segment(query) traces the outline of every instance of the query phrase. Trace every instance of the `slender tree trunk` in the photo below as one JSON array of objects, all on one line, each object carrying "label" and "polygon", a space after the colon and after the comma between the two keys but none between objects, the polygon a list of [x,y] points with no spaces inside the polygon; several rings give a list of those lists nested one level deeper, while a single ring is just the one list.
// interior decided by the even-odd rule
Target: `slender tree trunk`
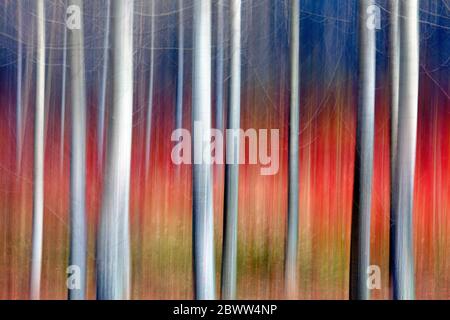
[{"label": "slender tree trunk", "polygon": [[63,45],[63,55],[62,74],[62,78],[61,101],[61,117],[60,140],[60,168],[62,174],[64,167],[64,155],[65,133],[65,123],[66,101],[66,86],[67,64],[67,38],[68,28],[66,27],[64,28]]},{"label": "slender tree trunk", "polygon": [[376,47],[375,28],[368,23],[369,16],[368,8],[374,4],[374,0],[359,0],[359,77],[356,144],[353,206],[352,215],[350,273],[350,299],[366,300],[370,298],[367,282],[367,271],[370,264],[370,227],[373,162],[374,136],[375,75],[376,57]]},{"label": "slender tree trunk", "polygon": [[[81,29],[70,30],[69,34],[70,44],[71,105],[72,109],[71,116],[71,161],[70,186],[71,190],[70,197],[71,226],[70,247],[70,256],[69,267],[76,267],[79,271],[77,274],[79,278],[79,287],[69,288],[69,299],[74,300],[85,299],[85,288],[87,267],[86,264],[86,202],[85,198],[86,186],[86,99],[85,76],[84,47],[83,28],[84,26],[82,18],[84,15],[80,14],[81,24]],[[70,0],[69,4],[78,6],[83,13],[83,0]]]},{"label": "slender tree trunk", "polygon": [[153,108],[153,102],[154,80],[154,58],[155,34],[155,16],[156,12],[155,8],[156,4],[154,3],[157,1],[151,1],[151,26],[150,57],[150,76],[149,83],[148,104],[146,124],[145,147],[145,176],[147,179],[150,165],[151,143],[152,120]]},{"label": "slender tree trunk", "polygon": [[178,18],[178,61],[177,84],[176,119],[176,129],[182,128],[183,103],[183,93],[184,87],[183,89],[184,79],[184,27],[183,0],[178,0],[178,11],[179,9]]},{"label": "slender tree trunk", "polygon": [[419,71],[419,43],[418,0],[400,0],[400,58],[399,95],[398,137],[393,196],[393,232],[392,236],[393,254],[393,293],[394,299],[415,299],[414,259],[412,245],[413,232],[412,227],[415,159],[417,130]]},{"label": "slender tree trunk", "polygon": [[[390,0],[389,3],[390,15],[389,20],[390,24],[389,37],[389,51],[390,63],[389,67],[390,85],[390,147],[390,205],[390,220],[394,221],[393,199],[394,195],[393,191],[394,187],[395,165],[396,161],[398,126],[398,109],[399,87],[400,56],[399,19],[399,0]],[[393,280],[393,240],[392,236],[394,233],[394,225],[390,223],[390,279],[391,285]]]},{"label": "slender tree trunk", "polygon": [[193,38],[193,89],[192,114],[193,128],[200,126],[199,130],[194,129],[193,140],[193,155],[196,160],[193,166],[193,249],[195,292],[195,299],[215,299],[215,279],[213,209],[212,202],[213,198],[212,189],[211,154],[210,145],[211,111],[211,2],[207,0],[194,0],[193,13],[194,11]]},{"label": "slender tree trunk", "polygon": [[224,0],[217,0],[217,23],[216,64],[216,79],[215,83],[216,97],[216,117],[215,115],[216,128],[222,131],[224,123],[223,116],[223,95],[224,87],[223,89],[224,69]]},{"label": "slender tree trunk", "polygon": [[133,0],[114,0],[112,4],[111,18],[113,19],[112,66],[113,95],[108,134],[108,141],[100,223],[97,257],[97,298],[102,300],[121,299],[128,299],[130,295],[129,202],[131,155],[133,96]]},{"label": "slender tree trunk", "polygon": [[16,158],[17,166],[17,170],[20,170],[22,154],[23,134],[23,117],[22,94],[22,88],[23,58],[22,30],[22,0],[18,0],[17,3],[17,61],[17,85],[16,98],[17,110],[16,119],[17,135],[16,139],[17,141],[16,150],[17,154]]},{"label": "slender tree trunk", "polygon": [[40,289],[42,261],[43,227],[44,199],[44,131],[45,117],[44,113],[45,103],[45,5],[44,0],[37,0],[36,4],[37,14],[36,20],[37,24],[37,60],[36,83],[36,96],[35,117],[34,140],[34,173],[33,196],[33,211],[32,244],[31,274],[30,293],[31,299],[36,300],[40,298]]},{"label": "slender tree trunk", "polygon": [[104,40],[103,45],[103,63],[101,89],[99,105],[98,126],[98,130],[97,134],[98,140],[98,162],[100,167],[103,161],[105,122],[106,102],[107,78],[108,74],[109,54],[110,22],[111,0],[107,0],[106,19],[106,23]]},{"label": "slender tree trunk", "polygon": [[[226,165],[225,184],[224,230],[221,289],[222,299],[236,299],[237,248],[238,215],[239,177],[239,163],[240,137],[227,140],[227,157],[231,155],[233,162]],[[230,97],[228,107],[228,129],[235,131],[240,130],[240,101],[241,95],[240,91],[241,81],[241,0],[231,0],[230,5],[231,37],[231,66],[230,89]]]},{"label": "slender tree trunk", "polygon": [[290,61],[291,83],[290,110],[290,125],[289,148],[289,177],[288,210],[285,267],[285,286],[288,297],[294,298],[297,290],[297,266],[299,205],[299,136],[300,113],[299,100],[299,72],[300,24],[300,5],[299,0],[291,0],[291,19],[290,42]]}]

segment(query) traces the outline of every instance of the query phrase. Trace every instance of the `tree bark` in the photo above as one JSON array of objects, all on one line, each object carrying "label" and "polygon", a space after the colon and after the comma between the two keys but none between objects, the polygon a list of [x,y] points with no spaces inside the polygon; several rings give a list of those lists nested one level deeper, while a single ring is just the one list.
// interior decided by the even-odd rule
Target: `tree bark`
[{"label": "tree bark", "polygon": [[182,128],[183,108],[184,72],[184,27],[183,0],[178,0],[178,53],[177,87],[176,114],[176,128],[178,129]]},{"label": "tree bark", "polygon": [[370,229],[373,162],[374,136],[374,124],[376,49],[375,28],[368,24],[370,6],[374,5],[374,0],[359,0],[359,75],[356,146],[355,159],[354,191],[353,200],[351,235],[350,280],[350,299],[365,300],[370,298],[369,290],[367,284],[367,271],[370,264]]},{"label": "tree bark", "polygon": [[[389,3],[390,14],[389,19],[390,24],[389,35],[389,57],[390,97],[390,221],[394,221],[393,199],[394,195],[393,191],[394,185],[395,168],[397,147],[398,131],[398,109],[399,87],[400,55],[399,20],[399,0],[390,0]],[[389,265],[390,271],[390,280],[391,286],[393,281],[393,243],[394,225],[390,222],[390,261]]]},{"label": "tree bark", "polygon": [[193,140],[193,151],[194,159],[202,159],[197,163],[193,163],[193,239],[194,283],[195,298],[200,300],[215,299],[215,279],[213,205],[212,181],[210,140],[211,118],[211,2],[207,0],[194,0],[193,12],[194,14],[193,35],[193,82],[192,113],[193,129],[196,123],[201,127],[200,131],[194,129]]},{"label": "tree bark", "polygon": [[113,0],[111,8],[111,16],[113,20],[112,62],[113,100],[109,121],[107,150],[101,213],[97,257],[97,298],[104,300],[129,299],[130,295],[130,273],[129,204],[132,131],[133,91],[133,0]]},{"label": "tree bark", "polygon": [[413,250],[413,230],[412,223],[413,213],[414,179],[417,129],[419,74],[419,24],[418,15],[419,5],[418,0],[400,0],[400,59],[399,94],[398,137],[393,196],[393,232],[392,236],[393,256],[393,293],[394,299],[405,299],[409,300],[415,298],[414,259]]},{"label": "tree bark", "polygon": [[45,105],[45,13],[45,5],[44,0],[37,0],[36,3],[37,14],[36,18],[37,26],[37,59],[36,82],[36,94],[34,140],[34,173],[33,196],[33,210],[32,243],[31,274],[30,291],[31,299],[36,300],[40,298],[41,271],[42,265],[43,227],[44,199],[44,135],[45,117],[44,113]]},{"label": "tree bark", "polygon": [[86,189],[86,93],[85,74],[83,24],[83,0],[70,0],[68,5],[77,5],[80,9],[81,29],[74,29],[69,31],[70,51],[70,60],[71,106],[72,110],[71,115],[71,155],[70,190],[70,251],[69,266],[76,266],[80,270],[79,279],[80,288],[69,288],[69,300],[81,300],[85,298],[85,288],[87,267],[86,262],[87,239],[86,232],[86,199],[85,195]]},{"label": "tree bark", "polygon": [[105,124],[106,100],[106,95],[108,78],[109,52],[110,40],[109,42],[110,34],[110,22],[111,0],[107,0],[106,19],[105,33],[103,45],[103,58],[101,90],[100,94],[98,122],[98,130],[97,134],[98,138],[98,161],[100,167],[103,160]]},{"label": "tree bark", "polygon": [[290,71],[291,75],[290,112],[289,160],[289,179],[288,202],[288,210],[285,265],[285,286],[287,296],[292,298],[296,296],[297,280],[297,263],[298,241],[299,209],[299,130],[300,121],[299,90],[299,70],[300,66],[299,62],[300,46],[300,5],[299,0],[291,0],[291,15],[290,46]]},{"label": "tree bark", "polygon": [[[221,291],[222,295],[222,299],[232,300],[236,299],[237,247],[238,215],[239,179],[239,163],[240,137],[233,139],[227,140],[227,155],[232,154],[233,163],[227,164],[225,170],[225,193],[223,249]],[[235,131],[240,129],[240,108],[241,64],[241,0],[231,0],[230,5],[231,37],[231,63],[230,86],[230,97],[228,107],[228,124],[227,128]]]}]

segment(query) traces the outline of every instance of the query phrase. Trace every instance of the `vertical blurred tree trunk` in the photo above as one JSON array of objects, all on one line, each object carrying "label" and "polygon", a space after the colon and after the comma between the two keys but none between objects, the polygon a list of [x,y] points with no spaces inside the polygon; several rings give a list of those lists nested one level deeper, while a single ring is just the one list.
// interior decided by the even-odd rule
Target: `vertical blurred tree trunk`
[{"label": "vertical blurred tree trunk", "polygon": [[[398,109],[399,87],[400,56],[399,19],[399,0],[389,0],[389,7],[390,12],[389,21],[390,26],[389,35],[389,54],[390,62],[389,66],[390,88],[390,187],[390,221],[394,221],[393,199],[394,195],[393,191],[394,185],[395,168],[397,147],[398,129]],[[392,236],[394,233],[394,225],[390,222],[390,261],[389,265],[390,269],[390,279],[391,285],[393,280],[393,240]]]},{"label": "vertical blurred tree trunk", "polygon": [[291,0],[290,56],[290,73],[291,77],[290,81],[291,85],[290,102],[290,125],[289,148],[289,180],[288,203],[287,235],[286,240],[285,273],[285,283],[286,293],[289,298],[294,298],[297,290],[297,257],[298,245],[299,185],[299,128],[300,122],[299,89],[299,70],[300,66],[299,62],[300,46],[300,5],[299,0]]},{"label": "vertical blurred tree trunk", "polygon": [[394,299],[415,299],[414,265],[412,224],[413,206],[415,161],[417,129],[419,77],[419,4],[418,0],[400,0],[400,58],[399,91],[398,138],[394,181],[393,200],[392,240],[393,252],[393,293]]},{"label": "vertical blurred tree trunk", "polygon": [[44,200],[44,133],[45,117],[44,113],[45,103],[45,26],[45,4],[44,0],[36,0],[36,6],[37,14],[36,18],[37,26],[37,52],[36,91],[35,112],[34,145],[34,162],[33,207],[32,244],[31,273],[30,293],[31,299],[35,300],[40,298],[41,271],[42,265],[43,226]]},{"label": "vertical blurred tree trunk", "polygon": [[[225,194],[223,246],[222,271],[221,289],[222,299],[236,299],[237,246],[238,216],[239,176],[239,165],[240,137],[227,140],[226,153],[228,158],[231,154],[232,163],[226,165],[225,174]],[[228,107],[228,124],[227,128],[235,131],[240,129],[241,69],[241,0],[231,0],[230,5],[231,37],[231,64],[230,87],[230,97]]]},{"label": "vertical blurred tree trunk", "polygon": [[351,238],[350,277],[350,299],[366,300],[370,298],[367,282],[367,271],[370,264],[370,228],[373,163],[374,135],[374,118],[376,63],[376,47],[375,26],[370,25],[369,21],[370,7],[374,5],[374,0],[359,0],[359,76],[356,143],[354,187],[352,217]]},{"label": "vertical blurred tree trunk", "polygon": [[184,73],[184,27],[183,0],[178,0],[178,53],[178,59],[177,82],[177,86],[176,109],[176,129],[182,128],[183,103]]},{"label": "vertical blurred tree trunk", "polygon": [[216,60],[216,79],[215,83],[216,97],[216,114],[215,116],[216,128],[222,131],[223,129],[223,103],[224,97],[223,99],[224,60],[224,4],[223,0],[217,0],[217,19]]},{"label": "vertical blurred tree trunk", "polygon": [[98,163],[100,168],[103,161],[104,142],[105,124],[106,100],[106,94],[108,78],[109,51],[110,41],[109,42],[110,34],[110,22],[111,0],[106,1],[107,6],[106,11],[106,20],[105,33],[103,41],[103,57],[102,76],[100,98],[99,105],[98,126],[97,130],[98,144]]},{"label": "vertical blurred tree trunk", "polygon": [[155,30],[156,6],[156,1],[151,1],[151,25],[150,58],[150,68],[148,96],[148,104],[146,124],[145,145],[145,178],[148,178],[149,169],[150,165],[151,143],[152,120],[153,108],[153,102],[154,80],[154,68],[155,38],[156,34]]},{"label": "vertical blurred tree trunk", "polygon": [[16,148],[16,156],[17,170],[20,170],[22,153],[23,135],[23,113],[22,96],[23,56],[22,31],[22,0],[18,0],[17,3],[17,71],[16,106],[17,110],[16,119],[16,139],[17,143]]},{"label": "vertical blurred tree trunk", "polygon": [[215,279],[213,205],[212,183],[210,142],[211,118],[211,2],[207,0],[194,0],[193,11],[193,79],[192,115],[193,129],[196,123],[198,130],[194,129],[193,138],[193,153],[194,157],[193,172],[193,249],[195,293],[195,298],[200,300],[209,299],[215,299]]},{"label": "vertical blurred tree trunk", "polygon": [[97,298],[102,300],[119,299],[130,299],[130,258],[129,225],[129,201],[132,133],[133,87],[133,0],[114,0],[111,7],[112,28],[112,77],[113,87],[112,106],[110,115],[108,133],[103,195],[99,231],[97,258]]},{"label": "vertical blurred tree trunk", "polygon": [[67,38],[68,28],[64,26],[63,45],[63,53],[62,74],[62,78],[61,101],[61,116],[60,139],[60,164],[61,176],[63,171],[64,165],[64,154],[65,132],[65,123],[66,101],[66,85],[67,63]]},{"label": "vertical blurred tree trunk", "polygon": [[70,181],[70,250],[69,267],[76,267],[79,287],[69,287],[69,299],[74,300],[85,299],[85,288],[87,267],[86,264],[86,202],[85,198],[86,186],[86,93],[85,74],[83,25],[83,0],[70,0],[69,5],[77,6],[80,10],[80,29],[69,30],[70,56],[71,109],[71,148]]}]

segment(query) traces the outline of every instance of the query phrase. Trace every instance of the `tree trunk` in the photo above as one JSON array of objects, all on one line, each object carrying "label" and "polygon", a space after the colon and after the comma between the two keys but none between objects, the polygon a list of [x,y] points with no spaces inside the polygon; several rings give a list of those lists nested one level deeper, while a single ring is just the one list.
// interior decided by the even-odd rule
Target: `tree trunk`
[{"label": "tree trunk", "polygon": [[65,123],[66,101],[66,85],[67,63],[67,35],[68,31],[66,26],[64,29],[63,44],[63,53],[62,74],[62,78],[61,101],[61,117],[60,140],[60,170],[62,175],[64,167],[64,155],[65,133]]},{"label": "tree trunk", "polygon": [[216,93],[216,117],[215,115],[216,128],[222,131],[223,129],[223,99],[224,101],[223,94],[224,64],[224,4],[223,0],[217,0],[217,27],[216,60],[216,81],[215,85]]},{"label": "tree trunk", "polygon": [[200,159],[199,163],[193,163],[193,247],[195,294],[195,299],[215,299],[215,277],[213,211],[213,203],[210,143],[211,115],[211,2],[207,0],[194,0],[193,11],[194,15],[193,36],[193,80],[192,115],[193,129],[195,124],[201,126],[201,130],[194,130],[193,139],[193,151],[194,159]]},{"label": "tree trunk", "polygon": [[392,236],[393,256],[393,293],[394,299],[415,299],[414,261],[412,242],[413,238],[412,219],[413,211],[414,179],[416,144],[418,108],[419,64],[419,32],[418,9],[418,0],[400,0],[400,58],[399,93],[398,137],[393,196],[393,232]]},{"label": "tree trunk", "polygon": [[150,165],[151,139],[152,124],[153,104],[154,78],[154,70],[155,34],[156,36],[155,27],[155,1],[151,1],[151,27],[150,58],[150,76],[149,83],[148,104],[146,124],[145,147],[145,176],[147,179]]},{"label": "tree trunk", "polygon": [[16,148],[16,157],[17,169],[19,173],[21,163],[22,154],[23,134],[23,118],[22,91],[23,55],[22,32],[22,0],[18,0],[17,3],[17,56],[17,80],[16,103],[17,112],[16,117],[16,139],[17,143]]},{"label": "tree trunk", "polygon": [[350,299],[366,300],[370,298],[367,282],[367,271],[370,264],[370,228],[373,163],[374,135],[374,119],[376,48],[375,27],[369,25],[369,7],[375,4],[373,0],[359,0],[359,76],[357,122],[354,187],[351,236],[350,279]]},{"label": "tree trunk", "polygon": [[44,113],[45,105],[45,13],[45,4],[44,0],[37,0],[36,4],[37,14],[36,18],[37,26],[37,60],[36,83],[36,94],[34,140],[34,173],[33,196],[33,210],[32,243],[31,274],[30,293],[31,299],[36,300],[40,298],[41,269],[42,265],[43,226],[44,200],[44,133],[45,117]]},{"label": "tree trunk", "polygon": [[97,257],[97,298],[102,300],[121,299],[129,299],[130,295],[129,202],[131,155],[133,96],[133,0],[117,0],[112,2],[111,15],[113,22],[112,61],[113,101],[109,120],[107,152],[105,157],[106,163],[102,201]]},{"label": "tree trunk", "polygon": [[[223,246],[222,273],[221,288],[222,299],[232,300],[236,298],[237,246],[238,217],[239,163],[240,138],[238,137],[234,139],[227,140],[227,156],[231,154],[234,162],[226,165],[225,179],[225,194]],[[231,64],[230,89],[230,98],[228,106],[228,129],[235,131],[240,130],[240,108],[241,64],[241,0],[231,0],[230,5],[231,37]]]},{"label": "tree trunk", "polygon": [[178,59],[177,82],[176,119],[176,129],[182,128],[183,103],[184,77],[184,27],[183,0],[178,0],[178,11],[179,9],[178,18]]},{"label": "tree trunk", "polygon": [[291,0],[291,19],[290,42],[290,71],[291,75],[290,118],[289,153],[289,180],[288,203],[287,235],[286,240],[285,275],[285,285],[287,296],[291,298],[295,298],[297,285],[297,260],[298,244],[299,196],[299,126],[300,122],[299,97],[299,80],[300,27],[300,5],[299,0]]},{"label": "tree trunk", "polygon": [[111,0],[107,0],[106,19],[106,23],[104,40],[103,45],[103,63],[101,88],[99,105],[98,126],[98,130],[97,134],[98,138],[98,158],[99,168],[101,165],[103,160],[104,142],[105,123],[106,101],[106,94],[108,78],[109,50],[110,26],[110,22]]},{"label": "tree trunk", "polygon": [[72,110],[71,115],[71,154],[70,191],[70,210],[71,214],[70,235],[70,257],[69,266],[75,266],[79,269],[80,273],[78,274],[80,287],[69,288],[69,299],[74,300],[81,300],[85,298],[85,288],[87,267],[86,262],[86,201],[85,197],[86,187],[86,95],[83,28],[83,0],[70,0],[69,5],[77,5],[80,9],[81,29],[74,29],[69,31],[70,51],[70,60],[71,106]]},{"label": "tree trunk", "polygon": [[[393,199],[394,195],[393,191],[394,185],[395,168],[397,147],[398,131],[398,99],[399,91],[400,51],[399,44],[400,40],[399,35],[399,0],[390,0],[389,3],[390,14],[389,19],[390,24],[389,37],[389,54],[390,62],[389,66],[390,86],[390,166],[390,221],[394,221]],[[390,269],[390,282],[392,285],[393,279],[393,241],[392,236],[394,233],[394,225],[390,222],[390,261],[389,265]]]}]

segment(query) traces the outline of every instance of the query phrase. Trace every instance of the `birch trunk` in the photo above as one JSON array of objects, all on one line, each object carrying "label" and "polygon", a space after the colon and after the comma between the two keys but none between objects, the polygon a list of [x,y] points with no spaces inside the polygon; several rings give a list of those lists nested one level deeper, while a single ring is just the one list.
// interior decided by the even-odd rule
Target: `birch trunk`
[{"label": "birch trunk", "polygon": [[193,129],[195,124],[201,127],[200,131],[194,129],[193,140],[193,158],[199,161],[193,165],[193,249],[195,293],[195,298],[200,300],[215,299],[214,232],[213,224],[212,185],[210,137],[211,123],[211,2],[207,0],[194,0],[193,13],[194,18],[193,31],[193,82],[192,113]]},{"label": "birch trunk", "polygon": [[216,115],[215,120],[216,124],[216,128],[222,131],[224,122],[223,117],[223,97],[224,61],[224,0],[217,0],[217,32],[216,55],[216,81],[215,85],[216,93]]},{"label": "birch trunk", "polygon": [[17,136],[16,138],[17,142],[16,149],[17,154],[16,156],[17,166],[17,170],[20,171],[22,153],[23,135],[23,116],[22,93],[22,84],[23,62],[23,55],[22,32],[22,0],[18,0],[17,3],[17,61],[17,80],[16,103],[17,112],[16,117]]},{"label": "birch trunk", "polygon": [[414,187],[414,177],[417,129],[419,74],[419,23],[418,16],[419,4],[418,0],[400,0],[400,54],[399,95],[398,137],[393,196],[393,232],[392,236],[393,246],[393,293],[394,299],[415,299],[414,259],[412,245],[413,235],[412,223]]},{"label": "birch trunk", "polygon": [[62,75],[62,79],[61,102],[61,113],[60,144],[61,142],[60,149],[60,164],[61,176],[64,168],[64,154],[65,132],[65,123],[66,101],[66,86],[67,64],[67,35],[68,31],[66,26],[64,29],[63,44],[63,54]]},{"label": "birch trunk", "polygon": [[110,22],[111,0],[107,0],[106,19],[105,35],[103,45],[103,63],[101,89],[99,105],[99,115],[98,130],[97,134],[98,138],[98,161],[100,167],[103,161],[104,141],[105,123],[106,101],[107,79],[108,74],[109,54]]},{"label": "birch trunk", "polygon": [[374,137],[375,76],[376,58],[376,48],[375,27],[369,24],[369,7],[375,4],[373,0],[359,0],[359,74],[357,127],[355,161],[354,192],[352,215],[350,273],[350,299],[365,300],[370,298],[367,282],[367,271],[370,264],[370,226],[373,161]]},{"label": "birch trunk", "polygon": [[33,210],[32,243],[31,274],[30,291],[31,299],[36,300],[40,298],[41,271],[42,263],[43,227],[44,199],[44,133],[45,117],[44,113],[45,105],[45,7],[44,0],[37,0],[36,3],[37,14],[36,18],[37,26],[37,60],[36,83],[36,94],[34,140],[34,173],[33,196]]},{"label": "birch trunk", "polygon": [[146,124],[145,147],[145,176],[147,179],[150,165],[151,139],[152,124],[153,104],[154,77],[154,55],[155,47],[154,49],[155,41],[155,1],[151,1],[151,27],[150,58],[150,76],[149,83],[148,104]]},{"label": "birch trunk", "polygon": [[70,0],[68,5],[74,5],[80,8],[80,20],[81,29],[74,29],[69,31],[70,51],[70,61],[71,105],[72,109],[71,116],[71,142],[70,205],[71,218],[70,231],[70,249],[69,268],[76,267],[79,271],[78,275],[79,279],[79,286],[69,287],[69,300],[81,300],[85,298],[85,288],[87,267],[86,262],[86,202],[85,198],[86,186],[86,95],[84,51],[83,22],[83,0]]},{"label": "birch trunk", "polygon": [[178,59],[177,82],[177,87],[176,110],[176,128],[178,129],[182,128],[183,103],[184,77],[184,27],[183,0],[178,0],[178,11],[179,9],[178,18]]},{"label": "birch trunk", "polygon": [[133,90],[133,0],[114,0],[111,4],[111,17],[113,21],[112,38],[112,70],[113,92],[110,120],[108,131],[108,143],[106,155],[106,163],[97,255],[97,298],[103,300],[130,299],[130,264],[129,229],[129,200],[132,132]]},{"label": "birch trunk", "polygon": [[299,0],[291,0],[291,15],[290,46],[290,71],[291,75],[290,112],[289,160],[289,180],[288,203],[287,235],[286,242],[285,273],[285,285],[287,296],[291,298],[295,297],[297,285],[297,258],[298,246],[299,202],[299,123],[300,118],[299,95],[299,70],[300,66],[299,62],[300,46],[300,5]]},{"label": "birch trunk", "polygon": [[[390,155],[390,205],[390,221],[394,221],[393,198],[394,181],[397,146],[398,130],[398,103],[399,87],[400,55],[399,20],[399,0],[390,0],[389,3],[390,14],[389,19],[390,24],[389,37],[389,52],[390,62],[389,66],[390,86]],[[393,280],[393,241],[392,236],[394,233],[394,225],[390,222],[390,261],[389,265],[390,269],[390,279],[391,285]]]},{"label": "birch trunk", "polygon": [[[221,291],[222,299],[232,300],[236,299],[237,248],[238,215],[239,177],[239,163],[240,137],[227,140],[227,156],[232,154],[233,163],[227,164],[225,170],[225,193],[223,249]],[[230,98],[228,108],[228,129],[235,131],[240,130],[240,101],[241,71],[241,0],[231,0],[230,5],[231,37],[231,66],[230,89]]]}]

